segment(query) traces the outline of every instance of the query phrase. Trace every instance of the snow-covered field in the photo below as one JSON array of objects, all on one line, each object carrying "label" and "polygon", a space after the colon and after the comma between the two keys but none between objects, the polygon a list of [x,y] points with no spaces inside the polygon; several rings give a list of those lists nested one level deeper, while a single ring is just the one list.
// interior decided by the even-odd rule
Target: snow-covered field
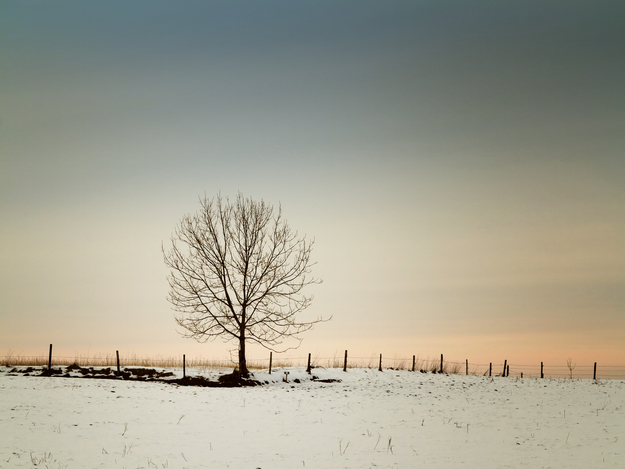
[{"label": "snow-covered field", "polygon": [[354,369],[313,369],[318,378],[343,380],[331,383],[313,382],[302,368],[290,368],[289,383],[281,382],[285,370],[255,374],[257,379],[271,381],[266,386],[244,388],[207,388],[134,381],[10,376],[7,369],[0,371],[0,468],[26,467],[67,468],[317,468],[461,468],[625,468],[625,381],[613,381],[526,379],[413,373],[406,371]]}]

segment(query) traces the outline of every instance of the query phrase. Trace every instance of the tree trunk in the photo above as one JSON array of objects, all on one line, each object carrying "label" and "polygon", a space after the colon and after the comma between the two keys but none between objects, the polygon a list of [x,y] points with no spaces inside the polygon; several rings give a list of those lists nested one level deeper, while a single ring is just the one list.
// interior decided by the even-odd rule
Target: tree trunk
[{"label": "tree trunk", "polygon": [[242,378],[249,378],[249,372],[247,368],[245,352],[245,332],[241,330],[241,334],[239,338],[239,373]]}]

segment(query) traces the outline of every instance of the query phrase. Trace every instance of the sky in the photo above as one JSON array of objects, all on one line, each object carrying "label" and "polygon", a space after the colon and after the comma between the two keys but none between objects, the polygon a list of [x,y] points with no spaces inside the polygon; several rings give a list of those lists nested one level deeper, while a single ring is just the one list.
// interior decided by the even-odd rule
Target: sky
[{"label": "sky", "polygon": [[[620,2],[538,1],[307,1],[187,1],[83,2],[0,2],[0,355],[45,355],[51,342],[60,356],[80,356],[113,353],[159,356],[225,357],[237,346],[218,341],[200,345],[180,336],[170,303],[162,250],[182,216],[199,210],[198,196],[246,196],[280,206],[292,229],[314,240],[314,274],[324,282],[309,289],[316,299],[302,318],[333,317],[305,334],[296,354],[368,356],[438,357],[477,362],[552,363],[625,364],[625,4]],[[252,347],[249,356],[262,358],[269,352]]]}]

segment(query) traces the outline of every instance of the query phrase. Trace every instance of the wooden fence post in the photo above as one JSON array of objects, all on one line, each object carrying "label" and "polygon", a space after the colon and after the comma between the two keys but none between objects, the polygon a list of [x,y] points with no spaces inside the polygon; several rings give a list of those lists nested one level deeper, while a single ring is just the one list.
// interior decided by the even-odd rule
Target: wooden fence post
[{"label": "wooden fence post", "polygon": [[509,365],[507,365],[506,376],[507,377],[509,377]]},{"label": "wooden fence post", "polygon": [[183,378],[186,378],[186,357],[184,353],[183,356]]},{"label": "wooden fence post", "polygon": [[51,344],[50,343],[49,352],[49,358],[48,367],[49,371],[51,369],[52,359],[52,349],[53,345]]},{"label": "wooden fence post", "polygon": [[441,354],[440,372],[442,375],[443,371],[443,354]]},{"label": "wooden fence post", "polygon": [[468,375],[468,359],[466,359],[466,375]]},{"label": "wooden fence post", "polygon": [[311,374],[311,353],[309,353],[308,356],[307,371],[306,369],[307,373]]},{"label": "wooden fence post", "polygon": [[502,377],[505,377],[506,375],[507,360],[505,360],[504,363]]},{"label": "wooden fence post", "polygon": [[489,367],[489,377],[493,376],[492,375],[492,362],[490,362]]},{"label": "wooden fence post", "polygon": [[378,371],[382,372],[382,354],[380,354],[379,362],[379,366]]},{"label": "wooden fence post", "polygon": [[349,351],[345,350],[344,359],[344,364],[343,371],[346,372],[347,370],[347,360],[348,352]]},{"label": "wooden fence post", "polygon": [[544,378],[544,366],[542,361],[541,364],[541,379]]},{"label": "wooden fence post", "polygon": [[415,370],[415,366],[416,358],[414,354],[413,356],[412,369],[413,373]]},{"label": "wooden fence post", "polygon": [[270,352],[269,365],[269,374],[271,374],[272,370],[272,352]]},{"label": "wooden fence post", "polygon": [[597,362],[594,362],[593,381],[594,380],[596,380],[596,376]]},{"label": "wooden fence post", "polygon": [[117,368],[117,372],[120,373],[120,365],[119,352],[117,349],[116,354]]}]

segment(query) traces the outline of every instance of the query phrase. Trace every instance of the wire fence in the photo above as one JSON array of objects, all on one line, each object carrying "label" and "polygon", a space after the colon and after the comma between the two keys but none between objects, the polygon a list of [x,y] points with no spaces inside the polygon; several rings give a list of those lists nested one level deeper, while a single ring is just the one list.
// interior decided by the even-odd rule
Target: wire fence
[{"label": "wire fence", "polygon": [[[305,367],[309,365],[314,368],[365,368],[382,370],[403,370],[423,372],[483,376],[503,376],[525,378],[579,379],[625,379],[625,365],[601,365],[597,363],[580,365],[569,362],[565,365],[558,365],[546,363],[523,364],[503,362],[481,363],[473,363],[467,360],[461,361],[451,361],[440,358],[421,358],[415,355],[411,357],[387,357],[379,354],[366,357],[356,356],[348,356],[346,351],[345,355],[323,356],[310,354],[306,356],[290,357],[271,354],[265,358],[248,358],[247,367],[253,370],[276,369],[288,367]],[[182,356],[156,357],[143,357],[135,355],[119,356],[117,351],[115,354],[84,356],[56,356],[51,353],[47,356],[5,355],[0,362],[0,366],[10,367],[29,366],[35,367],[79,365],[85,367],[114,367],[120,364],[125,367],[198,368],[233,368],[239,366],[235,360],[197,358]]]}]

